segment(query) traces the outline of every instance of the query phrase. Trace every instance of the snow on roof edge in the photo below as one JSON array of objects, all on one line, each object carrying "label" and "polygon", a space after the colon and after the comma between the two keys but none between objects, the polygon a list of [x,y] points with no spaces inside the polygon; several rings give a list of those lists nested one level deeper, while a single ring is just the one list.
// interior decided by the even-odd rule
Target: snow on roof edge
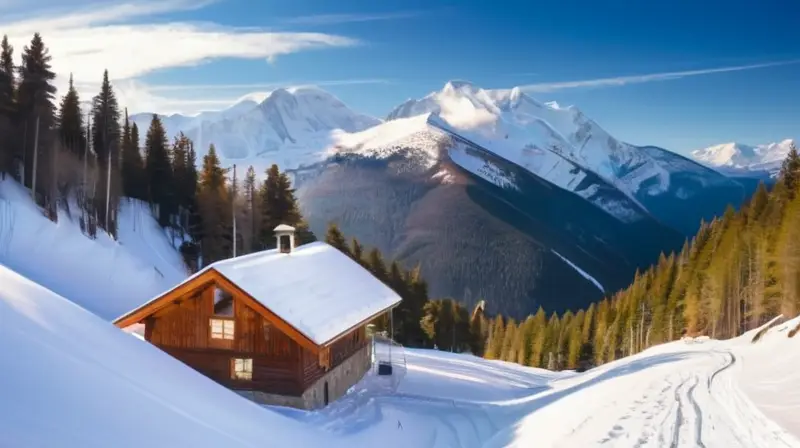
[{"label": "snow on roof edge", "polygon": [[[152,305],[182,286],[191,282],[212,270],[229,281],[244,293],[250,296],[263,307],[272,312],[287,324],[310,341],[320,346],[325,346],[337,340],[344,334],[356,327],[375,318],[379,315],[396,307],[402,302],[402,298],[397,293],[374,276],[366,268],[351,260],[355,268],[362,270],[385,288],[393,298],[378,310],[356,323],[348,327],[343,331],[322,340],[309,334],[272,309],[228,276],[224,274],[223,270],[216,268],[228,265],[234,262],[238,264],[251,259],[258,259],[270,255],[278,254],[278,249],[270,249],[227,259],[219,260],[205,267],[176,285],[132,310],[114,319],[111,323],[116,324],[146,307]],[[338,252],[349,260],[346,255],[324,242],[318,241],[299,246],[294,250],[305,249],[311,249],[315,247],[327,247]]]}]

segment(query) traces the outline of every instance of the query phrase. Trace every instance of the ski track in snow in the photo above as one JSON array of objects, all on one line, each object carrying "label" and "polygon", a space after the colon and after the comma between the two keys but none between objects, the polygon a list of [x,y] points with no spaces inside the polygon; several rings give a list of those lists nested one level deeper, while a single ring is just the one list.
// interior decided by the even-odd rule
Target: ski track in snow
[{"label": "ski track in snow", "polygon": [[[652,448],[747,448],[800,447],[799,440],[767,419],[739,387],[737,346],[713,340],[670,343],[580,374],[564,372],[535,377],[529,383],[503,382],[502,375],[509,376],[508,364],[481,360],[471,357],[446,353],[435,362],[421,350],[409,351],[408,372],[397,390],[378,389],[373,386],[374,377],[368,377],[358,386],[359,390],[346,396],[329,408],[315,413],[296,413],[294,418],[316,424],[360,446],[379,442],[382,447],[424,446],[497,447],[502,446]],[[527,375],[544,375],[544,370],[518,367],[521,379]],[[437,383],[437,377],[450,377],[449,383]],[[490,399],[474,396],[479,390]],[[494,372],[490,375],[492,364],[502,369]],[[392,437],[379,440],[389,431]],[[403,430],[395,427],[402,421]],[[792,429],[800,434],[800,427]]]}]

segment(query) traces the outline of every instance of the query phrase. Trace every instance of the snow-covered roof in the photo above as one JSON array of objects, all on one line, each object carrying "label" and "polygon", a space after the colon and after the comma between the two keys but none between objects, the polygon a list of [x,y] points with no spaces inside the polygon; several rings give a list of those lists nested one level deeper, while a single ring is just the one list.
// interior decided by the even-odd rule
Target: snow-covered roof
[{"label": "snow-covered roof", "polygon": [[[316,242],[297,247],[290,253],[282,253],[276,249],[254,253],[213,263],[174,287],[171,291],[213,269],[222,275],[317,345],[324,345],[353,327],[398,304],[402,300],[396,293],[360,265],[335,248],[323,242]],[[161,298],[163,294],[144,305],[140,309]]]}]

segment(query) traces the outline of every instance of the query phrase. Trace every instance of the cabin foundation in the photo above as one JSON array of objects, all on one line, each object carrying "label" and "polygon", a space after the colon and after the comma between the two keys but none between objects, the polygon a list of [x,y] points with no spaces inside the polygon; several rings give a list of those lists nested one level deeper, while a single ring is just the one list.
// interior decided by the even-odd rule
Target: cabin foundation
[{"label": "cabin foundation", "polygon": [[307,410],[319,409],[326,406],[325,395],[326,386],[328,403],[332,402],[345,395],[350,388],[361,380],[371,367],[371,344],[363,347],[342,363],[328,372],[307,389],[301,396],[292,396],[266,393],[261,391],[245,390],[235,390],[236,393],[258,404],[289,407]]}]

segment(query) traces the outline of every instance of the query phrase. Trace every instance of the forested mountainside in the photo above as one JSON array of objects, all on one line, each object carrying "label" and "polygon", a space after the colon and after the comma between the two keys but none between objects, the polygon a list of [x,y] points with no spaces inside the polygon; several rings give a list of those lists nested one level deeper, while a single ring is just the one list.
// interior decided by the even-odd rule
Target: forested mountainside
[{"label": "forested mountainside", "polygon": [[679,233],[659,223],[633,201],[589,172],[584,175],[586,183],[594,185],[592,199],[615,209],[627,219],[621,220],[579,196],[555,186],[524,169],[476,146],[440,135],[444,144],[433,166],[413,162],[417,148],[394,148],[393,156],[382,158],[348,154],[315,168],[294,172],[299,196],[312,229],[319,234],[329,221],[336,222],[345,234],[356,236],[363,243],[377,248],[407,266],[419,265],[434,297],[455,297],[471,307],[480,299],[486,299],[491,311],[522,317],[541,307],[559,312],[580,307],[628,284],[637,268],[644,268],[665,248],[678,249],[683,239]]},{"label": "forested mountainside", "polygon": [[[800,174],[800,160],[796,148],[792,148],[782,167],[779,179],[770,192],[762,183],[752,199],[737,213],[731,206],[723,215],[703,224],[697,234],[678,251],[660,256],[657,263],[636,275],[630,286],[577,312],[546,313],[543,309],[521,321],[501,315],[486,317],[481,306],[475,309],[469,324],[462,323],[465,310],[451,318],[452,312],[432,311],[428,320],[438,322],[436,339],[448,347],[452,346],[448,339],[459,324],[471,330],[456,341],[456,348],[478,347],[485,357],[550,368],[573,368],[608,362],[684,336],[707,336],[718,339],[734,337],[764,324],[776,316],[794,317],[800,312]],[[457,303],[441,302],[436,308],[458,309]],[[790,337],[800,330],[795,328]]]},{"label": "forested mountainside", "polygon": [[[4,37],[0,46],[0,174],[10,175],[24,188],[30,191],[41,212],[55,223],[61,217],[77,217],[80,231],[93,240],[103,231],[119,243],[120,205],[124,197],[146,201],[161,226],[170,234],[179,236],[184,262],[193,270],[202,265],[231,256],[235,243],[239,254],[276,246],[272,228],[282,223],[297,226],[299,244],[314,240],[301,215],[288,177],[273,165],[266,171],[262,182],[257,182],[254,170],[239,174],[222,165],[213,144],[204,153],[199,170],[194,142],[183,134],[175,135],[171,143],[160,117],[153,115],[146,131],[131,123],[118,101],[106,70],[100,91],[91,100],[91,109],[86,120],[80,109],[81,100],[72,82],[58,106],[54,101],[56,90],[52,83],[55,77],[50,65],[51,60],[42,37],[37,32],[22,52],[22,65],[16,67],[13,62],[14,50]],[[238,228],[234,242],[232,217],[234,212],[243,224]]]}]

